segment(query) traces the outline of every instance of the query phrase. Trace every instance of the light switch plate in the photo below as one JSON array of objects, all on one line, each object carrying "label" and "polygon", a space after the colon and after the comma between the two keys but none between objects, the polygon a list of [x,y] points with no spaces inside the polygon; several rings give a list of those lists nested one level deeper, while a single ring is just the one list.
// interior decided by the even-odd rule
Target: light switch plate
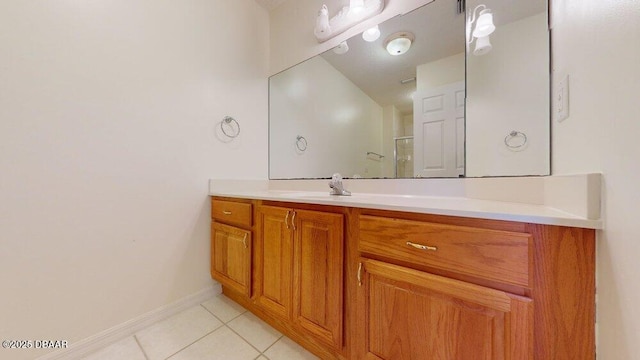
[{"label": "light switch plate", "polygon": [[569,75],[567,75],[562,79],[561,79],[556,89],[554,97],[554,112],[556,121],[561,122],[569,117]]}]

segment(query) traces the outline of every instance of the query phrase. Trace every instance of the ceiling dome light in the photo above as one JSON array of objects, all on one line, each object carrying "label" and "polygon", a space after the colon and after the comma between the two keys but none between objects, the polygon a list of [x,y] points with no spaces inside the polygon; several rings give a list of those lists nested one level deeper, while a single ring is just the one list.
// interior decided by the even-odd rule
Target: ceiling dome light
[{"label": "ceiling dome light", "polygon": [[401,55],[407,52],[410,48],[415,37],[412,33],[404,32],[400,32],[393,34],[385,40],[385,48],[390,55],[396,56]]},{"label": "ceiling dome light", "polygon": [[378,25],[375,26],[363,32],[362,35],[363,39],[368,42],[373,42],[377,40],[380,36],[380,31]]}]

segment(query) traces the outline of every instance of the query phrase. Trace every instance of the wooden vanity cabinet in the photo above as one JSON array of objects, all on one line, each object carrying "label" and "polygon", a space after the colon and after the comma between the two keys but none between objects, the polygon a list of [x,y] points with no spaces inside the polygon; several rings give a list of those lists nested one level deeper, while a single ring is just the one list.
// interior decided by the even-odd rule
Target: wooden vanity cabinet
[{"label": "wooden vanity cabinet", "polygon": [[251,296],[252,242],[252,203],[224,200],[212,200],[211,245],[211,264],[210,269],[212,278],[248,298]]},{"label": "wooden vanity cabinet", "polygon": [[356,332],[355,359],[475,359],[495,360],[500,359],[588,359],[594,357],[595,253],[594,230],[426,215],[362,211],[357,222],[358,260],[356,303]]},{"label": "wooden vanity cabinet", "polygon": [[343,275],[344,253],[343,249],[344,219],[343,214],[274,206],[260,205],[258,209],[258,232],[255,255],[255,304],[264,311],[291,323],[299,331],[320,341],[337,350],[341,350],[343,342]]},{"label": "wooden vanity cabinet", "polygon": [[380,210],[255,200],[212,198],[212,276],[221,282],[226,295],[323,359],[435,359],[439,360],[496,359],[572,359],[581,360],[595,357],[595,231],[590,229]]}]

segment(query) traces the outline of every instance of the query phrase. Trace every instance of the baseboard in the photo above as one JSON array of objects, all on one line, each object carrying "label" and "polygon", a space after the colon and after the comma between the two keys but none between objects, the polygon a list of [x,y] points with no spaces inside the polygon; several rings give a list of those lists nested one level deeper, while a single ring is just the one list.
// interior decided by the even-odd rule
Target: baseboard
[{"label": "baseboard", "polygon": [[127,337],[155,323],[205,301],[221,293],[221,288],[218,283],[213,286],[202,290],[179,300],[175,302],[159,308],[99,333],[77,342],[71,344],[68,348],[49,353],[36,360],[77,360],[89,354]]}]

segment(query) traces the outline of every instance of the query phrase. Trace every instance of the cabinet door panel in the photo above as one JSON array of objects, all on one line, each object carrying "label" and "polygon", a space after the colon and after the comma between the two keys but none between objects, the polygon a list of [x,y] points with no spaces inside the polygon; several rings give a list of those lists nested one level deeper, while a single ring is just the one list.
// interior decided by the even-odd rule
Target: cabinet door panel
[{"label": "cabinet door panel", "polygon": [[275,207],[263,206],[259,212],[260,235],[258,238],[255,265],[257,269],[256,303],[271,313],[288,319],[290,315],[291,303],[292,259],[292,231],[287,222],[289,209]]},{"label": "cabinet door panel", "polygon": [[252,246],[251,232],[215,222],[211,223],[211,276],[222,284],[244,294],[249,298],[251,289],[251,258]]},{"label": "cabinet door panel", "polygon": [[531,343],[532,315],[532,304],[530,299],[516,297],[503,292],[372,260],[363,260],[364,280],[358,292],[359,313],[364,329],[361,353],[361,358],[378,359],[439,359],[443,360],[466,359],[532,359]]},{"label": "cabinet door panel", "polygon": [[294,248],[294,320],[296,325],[320,339],[339,348],[342,344],[343,282],[343,215],[311,211],[296,210],[296,226]]}]

